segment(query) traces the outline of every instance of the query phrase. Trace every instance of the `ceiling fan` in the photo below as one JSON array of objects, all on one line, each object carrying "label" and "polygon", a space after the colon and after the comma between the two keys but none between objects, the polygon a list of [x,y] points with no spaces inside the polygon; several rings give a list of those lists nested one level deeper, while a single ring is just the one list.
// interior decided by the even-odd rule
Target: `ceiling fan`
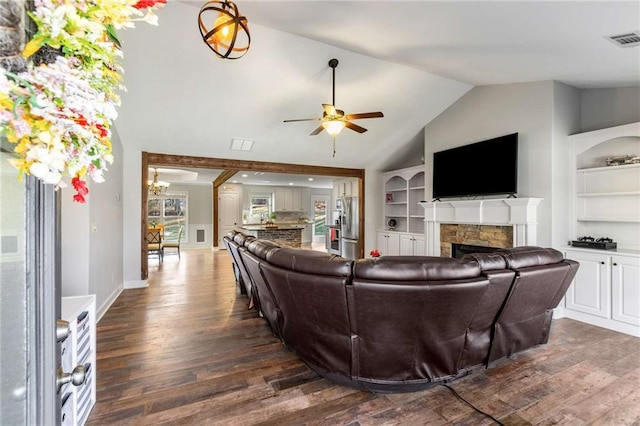
[{"label": "ceiling fan", "polygon": [[367,129],[351,122],[350,120],[373,118],[379,118],[384,116],[382,112],[373,112],[350,114],[345,115],[344,110],[336,109],[335,104],[335,69],[339,62],[336,58],[329,60],[328,64],[332,69],[332,104],[322,104],[324,111],[322,117],[305,119],[296,119],[284,120],[284,122],[309,121],[322,121],[321,125],[309,134],[313,136],[317,135],[325,129],[334,139],[334,157],[335,155],[335,138],[345,126],[346,127],[359,133],[365,133]]}]

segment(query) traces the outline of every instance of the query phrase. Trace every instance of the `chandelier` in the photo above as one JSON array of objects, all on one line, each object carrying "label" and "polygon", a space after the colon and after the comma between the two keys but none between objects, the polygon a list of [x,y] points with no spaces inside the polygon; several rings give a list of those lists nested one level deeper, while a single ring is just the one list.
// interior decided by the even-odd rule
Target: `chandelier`
[{"label": "chandelier", "polygon": [[[236,5],[231,1],[224,0],[218,1],[207,1],[201,8],[198,17],[198,24],[203,40],[207,45],[219,58],[226,59],[238,59],[245,55],[249,49],[251,40],[246,17],[241,16]],[[213,23],[213,27],[209,30],[202,19],[206,14],[211,15],[211,11],[214,15],[207,21]]]},{"label": "chandelier", "polygon": [[158,173],[157,169],[158,168],[154,169],[153,181],[148,181],[148,185],[149,193],[156,196],[163,194],[168,190],[169,184],[168,182],[160,181],[158,179]]}]

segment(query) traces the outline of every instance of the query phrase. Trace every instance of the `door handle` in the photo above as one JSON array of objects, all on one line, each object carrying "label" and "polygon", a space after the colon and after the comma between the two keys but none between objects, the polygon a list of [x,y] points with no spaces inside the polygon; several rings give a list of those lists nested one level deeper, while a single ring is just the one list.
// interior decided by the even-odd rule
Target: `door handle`
[{"label": "door handle", "polygon": [[85,382],[87,369],[86,365],[78,364],[71,373],[65,373],[60,366],[57,372],[57,392],[59,393],[62,387],[67,383],[71,383],[75,386],[80,386]]}]

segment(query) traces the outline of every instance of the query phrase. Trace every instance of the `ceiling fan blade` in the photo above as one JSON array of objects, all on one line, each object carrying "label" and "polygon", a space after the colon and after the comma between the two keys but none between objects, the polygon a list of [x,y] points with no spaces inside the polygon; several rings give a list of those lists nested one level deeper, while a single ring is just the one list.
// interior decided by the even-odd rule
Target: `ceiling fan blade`
[{"label": "ceiling fan blade", "polygon": [[312,132],[309,134],[312,136],[317,135],[324,130],[324,127],[321,125]]},{"label": "ceiling fan blade", "polygon": [[322,104],[324,110],[327,116],[328,115],[333,116],[337,115],[337,113],[334,105],[326,104]]},{"label": "ceiling fan blade", "polygon": [[345,127],[346,127],[359,133],[363,133],[367,131],[368,130],[364,128],[348,121],[345,121]]},{"label": "ceiling fan blade", "polygon": [[284,120],[284,122],[290,122],[307,121],[321,121],[321,118],[311,118],[307,119],[294,119]]},{"label": "ceiling fan blade", "polygon": [[370,112],[366,113],[347,114],[345,118],[348,120],[358,119],[377,118],[384,117],[383,113],[381,112]]}]

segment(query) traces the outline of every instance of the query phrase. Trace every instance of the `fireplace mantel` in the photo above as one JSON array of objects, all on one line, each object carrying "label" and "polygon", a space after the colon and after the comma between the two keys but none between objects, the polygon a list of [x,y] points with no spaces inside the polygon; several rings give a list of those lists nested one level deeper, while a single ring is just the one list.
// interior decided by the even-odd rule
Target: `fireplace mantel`
[{"label": "fireplace mantel", "polygon": [[536,245],[537,207],[543,199],[539,198],[506,198],[504,199],[468,200],[424,202],[419,203],[425,210],[425,236],[427,248],[427,255],[434,256],[440,256],[440,223],[514,226],[514,239],[513,246]]}]

